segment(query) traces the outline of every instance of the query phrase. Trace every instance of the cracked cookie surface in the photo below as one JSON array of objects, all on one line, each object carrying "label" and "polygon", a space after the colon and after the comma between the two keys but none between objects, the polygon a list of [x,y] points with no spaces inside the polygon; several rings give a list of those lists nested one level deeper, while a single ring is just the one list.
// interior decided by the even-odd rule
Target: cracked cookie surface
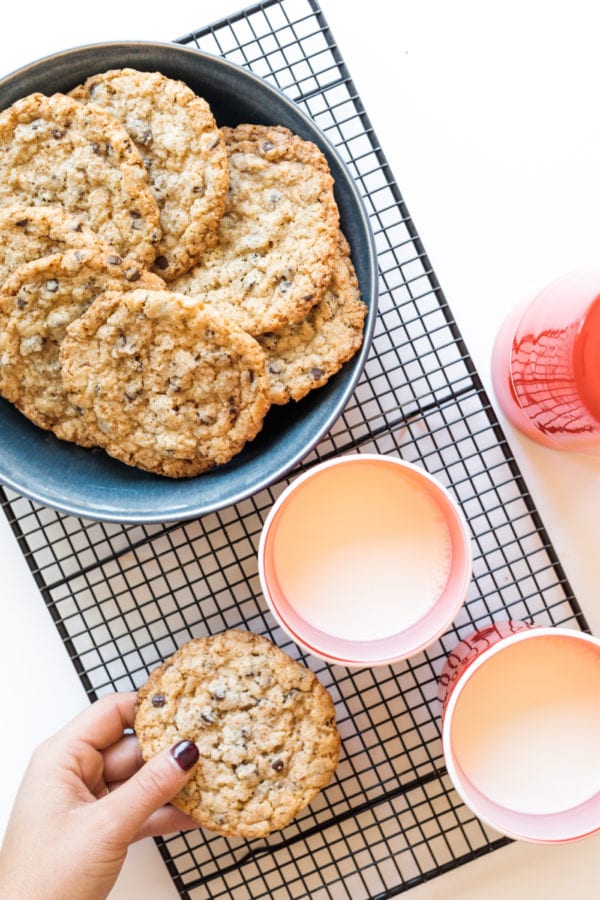
[{"label": "cracked cookie surface", "polygon": [[333,180],[325,157],[313,143],[303,140],[284,127],[247,125],[222,129],[227,149],[230,183],[217,244],[202,256],[198,264],[174,283],[175,288],[219,309],[252,335],[280,329],[302,319],[321,297],[331,277],[339,224],[339,215],[333,192]]},{"label": "cracked cookie surface", "polygon": [[[151,273],[127,267],[118,255],[99,253],[96,249],[80,248],[50,255],[20,266],[6,280],[0,292],[0,394],[13,403],[33,422],[44,429],[53,431],[59,438],[72,441],[84,446],[91,446],[93,442],[83,419],[82,410],[71,404],[65,393],[59,358],[60,347],[70,323],[85,312],[98,296],[107,289],[128,290],[133,286],[164,287],[164,281]],[[129,282],[128,275],[136,280]]]},{"label": "cracked cookie surface", "polygon": [[33,93],[17,101],[0,113],[0,207],[17,203],[32,205],[56,205],[78,216],[119,254],[143,265],[148,265],[154,261],[160,236],[158,207],[148,187],[146,171],[141,157],[127,133],[118,121],[105,110],[79,103],[71,97],[58,93],[48,97],[40,93]]},{"label": "cracked cookie surface", "polygon": [[144,72],[129,68],[98,73],[69,93],[76,100],[101,106],[118,119],[134,142],[143,159],[148,175],[148,184],[160,210],[161,240],[158,245],[155,271],[168,282],[192,267],[202,253],[215,243],[228,185],[228,166],[225,145],[208,103],[197,95],[183,82],[168,78],[157,72]]},{"label": "cracked cookie surface", "polygon": [[291,400],[299,401],[313,389],[323,386],[359,348],[362,342],[367,305],[361,299],[356,275],[350,256],[350,247],[340,231],[332,278],[321,300],[300,323],[290,326],[276,333],[259,336],[258,340],[266,354],[272,403],[284,404]]},{"label": "cracked cookie surface", "polygon": [[260,429],[271,402],[263,350],[250,335],[183,295],[169,291],[135,290],[122,294],[108,290],[87,312],[70,326],[62,346],[61,359],[64,383],[72,404],[80,409],[96,444],[121,461],[158,474],[174,477],[191,477],[230,460]]},{"label": "cracked cookie surface", "polygon": [[182,739],[195,741],[201,756],[189,783],[172,802],[203,826],[225,835],[258,838],[283,827],[329,783],[338,762],[340,744],[332,698],[314,674],[267,639],[247,631],[232,630],[186,643],[151,674],[139,691],[134,726],[145,760]]}]

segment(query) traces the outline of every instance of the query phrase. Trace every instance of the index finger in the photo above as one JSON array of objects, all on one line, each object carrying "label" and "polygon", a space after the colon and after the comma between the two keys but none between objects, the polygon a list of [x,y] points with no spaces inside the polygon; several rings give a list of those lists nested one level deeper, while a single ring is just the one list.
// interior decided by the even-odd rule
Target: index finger
[{"label": "index finger", "polygon": [[125,729],[133,727],[137,694],[136,691],[106,694],[81,712],[62,730],[65,737],[81,740],[98,750],[104,750],[120,739],[123,735]]}]

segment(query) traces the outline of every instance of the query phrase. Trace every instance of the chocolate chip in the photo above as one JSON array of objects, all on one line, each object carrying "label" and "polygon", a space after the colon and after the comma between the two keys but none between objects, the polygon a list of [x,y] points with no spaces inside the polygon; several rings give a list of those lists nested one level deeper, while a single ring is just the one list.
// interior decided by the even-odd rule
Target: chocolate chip
[{"label": "chocolate chip", "polygon": [[272,763],[271,766],[275,772],[282,772],[284,768],[284,764],[283,760],[279,759],[275,759]]},{"label": "chocolate chip", "polygon": [[302,300],[308,302],[314,299],[314,294],[308,294],[303,297]]},{"label": "chocolate chip", "polygon": [[205,724],[213,724],[216,720],[216,715],[210,710],[208,709],[201,712],[200,717]]},{"label": "chocolate chip", "polygon": [[283,365],[279,362],[274,361],[269,363],[268,367],[268,371],[272,374],[277,375],[283,373]]},{"label": "chocolate chip", "polygon": [[134,282],[140,279],[141,273],[139,269],[132,268],[128,268],[124,273],[127,280],[131,282]]},{"label": "chocolate chip", "polygon": [[17,301],[17,307],[20,309],[24,309],[27,305],[27,301],[20,297]]},{"label": "chocolate chip", "polygon": [[58,139],[56,140],[63,138],[66,133],[66,129],[54,128],[52,129],[51,130],[51,134],[53,138]]},{"label": "chocolate chip", "polygon": [[149,127],[144,133],[141,140],[141,143],[145,145],[149,143],[153,140],[153,135],[152,131]]},{"label": "chocolate chip", "polygon": [[285,293],[289,290],[291,286],[291,282],[285,279],[283,279],[283,280],[279,282],[278,289],[279,287],[280,292]]},{"label": "chocolate chip", "polygon": [[274,144],[273,143],[269,141],[264,141],[261,148],[264,153],[268,152],[274,148]]},{"label": "chocolate chip", "polygon": [[96,142],[92,140],[91,145],[92,150],[95,155],[101,155],[101,149],[100,145]]},{"label": "chocolate chip", "polygon": [[28,223],[29,220],[26,218],[18,220],[14,224],[18,227],[25,227]]},{"label": "chocolate chip", "polygon": [[323,370],[318,367],[312,367],[310,370],[310,374],[312,378],[316,381],[322,378],[324,374]]},{"label": "chocolate chip", "polygon": [[151,700],[152,706],[158,708],[163,707],[166,703],[166,698],[164,694],[158,694],[154,695]]},{"label": "chocolate chip", "polygon": [[113,254],[108,257],[108,263],[112,265],[120,265],[122,262],[122,258],[115,254]]},{"label": "chocolate chip", "polygon": [[169,265],[169,260],[163,255],[161,255],[156,258],[155,263],[158,268],[162,270],[167,269]]},{"label": "chocolate chip", "polygon": [[216,699],[221,700],[225,699],[226,695],[225,689],[220,687],[216,687],[212,692],[212,696]]},{"label": "chocolate chip", "polygon": [[59,284],[56,279],[49,279],[45,285],[47,292],[53,293],[58,290]]},{"label": "chocolate chip", "polygon": [[130,216],[135,219],[139,219],[141,218],[141,214],[136,210],[130,210]]}]

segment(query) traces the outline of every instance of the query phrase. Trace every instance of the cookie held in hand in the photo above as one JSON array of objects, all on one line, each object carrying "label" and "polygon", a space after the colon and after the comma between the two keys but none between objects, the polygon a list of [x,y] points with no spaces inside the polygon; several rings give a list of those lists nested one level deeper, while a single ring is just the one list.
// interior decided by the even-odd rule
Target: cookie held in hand
[{"label": "cookie held in hand", "polygon": [[201,756],[190,781],[172,802],[204,827],[228,836],[259,838],[286,826],[329,782],[337,765],[340,746],[332,698],[314,674],[264,637],[246,631],[232,630],[188,642],[150,674],[139,692],[134,726],[145,760],[182,739],[196,742]]}]

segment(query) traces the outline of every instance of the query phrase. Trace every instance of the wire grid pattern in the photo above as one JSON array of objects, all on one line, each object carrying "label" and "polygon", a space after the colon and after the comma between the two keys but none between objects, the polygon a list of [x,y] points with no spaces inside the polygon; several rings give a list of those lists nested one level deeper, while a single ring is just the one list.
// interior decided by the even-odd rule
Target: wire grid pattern
[{"label": "wire grid pattern", "polygon": [[[449,782],[442,757],[437,689],[445,658],[462,636],[497,619],[509,618],[588,629],[506,443],[332,35],[317,4],[311,0],[276,0],[255,6],[179,40],[245,65],[281,88],[305,110],[336,145],[363,194],[376,239],[380,272],[380,308],[371,354],[351,402],[327,436],[290,476],[232,507],[184,524],[126,526],[81,520],[39,506],[11,492],[3,493],[3,506],[67,650],[91,700],[108,691],[137,689],[155,665],[188,639],[238,626],[266,635],[316,672],[334,698],[343,747],[334,781],[286,829],[260,841],[229,839],[201,830],[157,842],[179,895],[185,898],[388,898],[509,842],[484,827],[461,802]],[[372,671],[332,667],[302,653],[274,623],[261,596],[255,559],[259,536],[266,513],[292,476],[317,462],[346,451],[394,454],[423,466],[446,485],[460,503],[472,529],[474,575],[465,606],[453,625],[431,649],[402,664]]]}]

